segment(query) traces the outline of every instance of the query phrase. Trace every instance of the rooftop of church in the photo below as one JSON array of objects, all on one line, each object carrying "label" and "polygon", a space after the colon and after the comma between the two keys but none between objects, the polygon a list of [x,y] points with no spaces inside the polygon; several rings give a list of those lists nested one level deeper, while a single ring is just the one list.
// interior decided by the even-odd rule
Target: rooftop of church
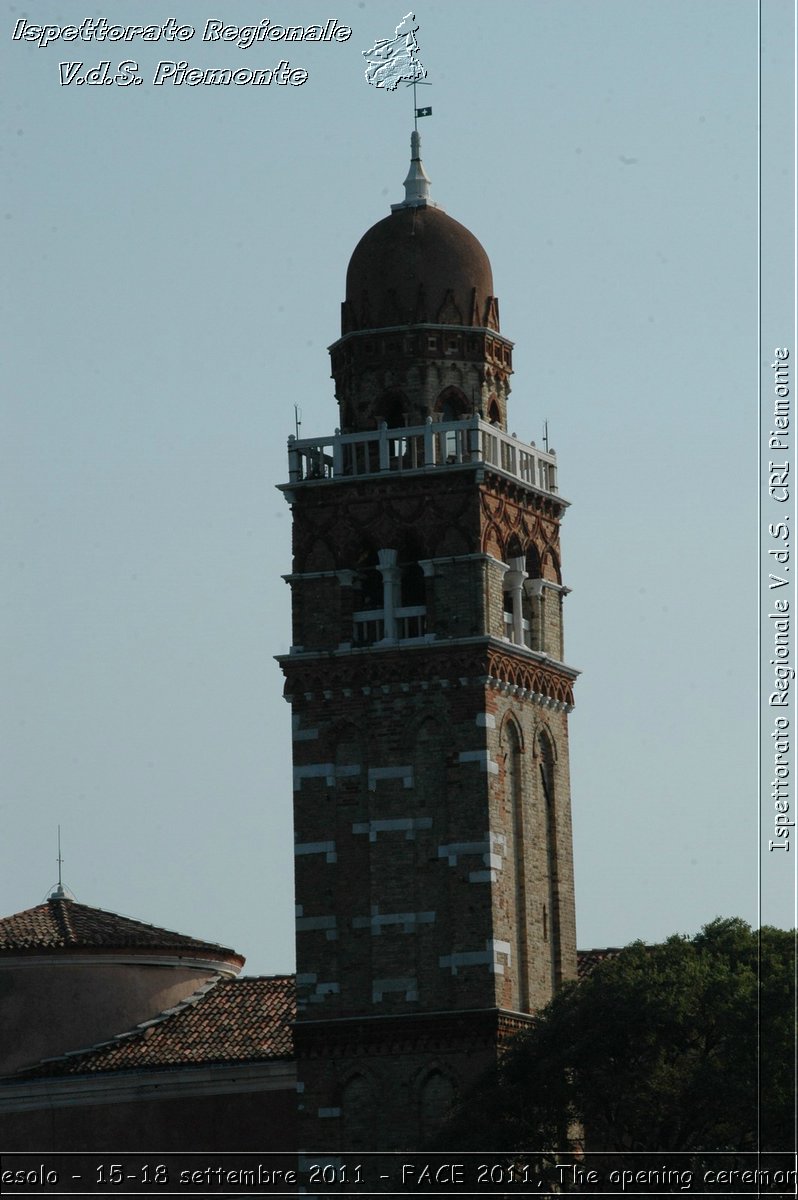
[{"label": "rooftop of church", "polygon": [[243,965],[245,959],[230,948],[165,929],[84,904],[61,894],[51,896],[42,904],[0,919],[0,956],[84,951],[101,953],[116,950],[132,950],[170,952],[176,954],[192,953]]},{"label": "rooftop of church", "polygon": [[[213,979],[181,1003],[102,1043],[40,1062],[6,1077],[5,1084],[28,1080],[69,1076],[91,1076],[132,1071],[167,1070],[291,1059],[294,1053],[293,1027],[296,1017],[296,977],[292,973],[283,975]],[[602,962],[617,955],[621,948],[613,947],[578,951],[578,979],[586,979]]]},{"label": "rooftop of church", "polygon": [[296,1012],[294,975],[217,979],[206,985],[180,1004],[101,1044],[41,1062],[6,1078],[9,1083],[28,1079],[101,1074],[116,1072],[208,1066],[291,1058],[294,1052],[292,1027]]}]

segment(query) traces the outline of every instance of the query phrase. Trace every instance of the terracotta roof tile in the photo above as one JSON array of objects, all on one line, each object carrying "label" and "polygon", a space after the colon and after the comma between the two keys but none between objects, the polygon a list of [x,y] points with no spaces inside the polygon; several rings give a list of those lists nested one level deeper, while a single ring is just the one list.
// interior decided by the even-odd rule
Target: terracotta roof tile
[{"label": "terracotta roof tile", "polygon": [[593,972],[600,963],[607,959],[615,957],[622,951],[620,947],[608,947],[599,949],[577,950],[578,977],[580,981],[586,978]]},{"label": "terracotta roof tile", "polygon": [[231,949],[200,940],[63,898],[51,898],[43,904],[0,920],[0,954],[85,949],[153,949],[183,952],[187,950],[200,951],[228,959],[244,960]]},{"label": "terracotta roof tile", "polygon": [[[100,1046],[44,1062],[5,1079],[7,1083],[24,1078],[42,1078],[205,1065],[293,1058],[293,1024],[296,1014],[295,975],[222,979],[205,986],[182,1004]],[[603,961],[620,953],[620,947],[578,950],[578,978],[583,980]],[[188,944],[203,945],[180,935],[171,935]],[[90,908],[89,913],[128,922]],[[4,934],[9,923],[18,918],[9,918],[0,924]],[[164,932],[140,925],[141,929],[163,936]],[[35,909],[17,916],[25,919],[41,910]]]},{"label": "terracotta roof tile", "polygon": [[47,1060],[9,1077],[5,1082],[34,1078],[93,1074],[123,1071],[283,1059],[293,1057],[293,1023],[295,1016],[295,976],[283,976],[224,979],[205,987],[174,1009],[102,1045],[57,1059]]}]

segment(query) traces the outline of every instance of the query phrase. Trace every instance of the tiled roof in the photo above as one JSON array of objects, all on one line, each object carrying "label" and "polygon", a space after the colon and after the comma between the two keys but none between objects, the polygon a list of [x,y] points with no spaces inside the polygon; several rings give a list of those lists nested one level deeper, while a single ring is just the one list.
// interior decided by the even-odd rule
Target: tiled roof
[{"label": "tiled roof", "polygon": [[243,961],[233,950],[82,904],[68,898],[51,898],[43,904],[0,920],[0,953],[33,953],[84,950],[154,949],[179,953],[200,952],[205,956]]},{"label": "tiled roof", "polygon": [[31,1078],[94,1074],[133,1070],[146,1070],[291,1058],[293,1054],[292,1026],[295,1016],[295,975],[224,979],[205,987],[174,1009],[102,1045],[57,1059],[47,1060],[7,1078],[6,1083]]},{"label": "tiled roof", "polygon": [[[184,1067],[293,1058],[293,1024],[296,1014],[295,975],[223,979],[206,985],[175,1008],[102,1045],[41,1063],[6,1078],[6,1083],[28,1078],[43,1078]],[[620,947],[578,950],[578,979],[585,979],[601,962],[620,953]],[[165,932],[141,925],[142,929],[162,936]],[[16,917],[1,923],[3,930]],[[202,946],[187,938],[182,941]]]},{"label": "tiled roof", "polygon": [[609,947],[599,949],[577,950],[578,977],[580,981],[590,975],[600,963],[609,958],[613,958],[621,952],[621,947]]}]

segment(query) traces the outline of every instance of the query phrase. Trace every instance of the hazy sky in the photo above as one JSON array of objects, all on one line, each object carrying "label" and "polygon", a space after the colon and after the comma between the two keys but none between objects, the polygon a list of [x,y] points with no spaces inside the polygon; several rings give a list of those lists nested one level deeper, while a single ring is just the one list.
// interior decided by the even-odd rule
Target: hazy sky
[{"label": "hazy sky", "polygon": [[[6,914],[40,903],[56,880],[56,825],[62,823],[64,881],[80,901],[237,948],[255,973],[293,968],[291,717],[274,657],[289,648],[290,511],[275,485],[287,479],[286,442],[300,406],[303,436],[331,433],[338,421],[326,348],[338,335],[347,259],[362,233],[402,198],[412,124],[412,91],[381,92],[365,84],[362,51],[393,32],[408,5],[346,0],[262,4],[244,0],[117,0],[3,5],[0,33],[7,98],[2,144],[10,169],[3,207],[7,355],[4,463],[8,508],[4,537],[6,747],[1,819],[0,908]],[[546,418],[569,508],[563,530],[567,662],[581,669],[571,727],[578,936],[583,948],[692,932],[719,914],[758,919],[757,408],[757,6],[754,0],[437,0],[415,6],[433,116],[420,124],[433,197],[480,238],[491,259],[505,334],[516,342],[509,428],[539,442]],[[764,0],[765,212],[789,212],[794,180],[789,108],[793,3]],[[12,42],[14,23],[23,18],[62,26],[104,16],[118,24],[185,22],[198,31],[187,43]],[[301,87],[152,86],[157,63],[271,69],[283,58],[309,75]],[[206,20],[254,25],[267,16],[274,25],[338,21],[355,31],[347,43],[204,43]],[[128,87],[59,85],[59,61],[137,61],[144,83]],[[793,862],[769,857],[761,871],[767,921],[791,925]],[[767,297],[762,361],[793,338],[788,288]]]}]

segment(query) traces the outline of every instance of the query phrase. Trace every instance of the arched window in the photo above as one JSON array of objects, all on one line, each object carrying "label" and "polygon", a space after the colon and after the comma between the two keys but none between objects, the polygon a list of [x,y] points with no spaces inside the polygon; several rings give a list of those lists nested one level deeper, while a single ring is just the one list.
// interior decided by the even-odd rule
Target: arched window
[{"label": "arched window", "polygon": [[545,832],[545,855],[547,879],[548,921],[544,913],[544,929],[547,925],[551,969],[552,992],[556,992],[562,981],[558,872],[555,778],[555,757],[553,744],[544,730],[538,736],[538,759]]},{"label": "arched window", "polygon": [[514,637],[513,606],[513,597],[512,592],[506,584],[506,574],[505,576],[505,586],[503,592],[503,635],[507,641],[513,641]]},{"label": "arched window", "polygon": [[357,566],[357,583],[359,594],[355,601],[353,640],[356,645],[369,645],[381,640],[384,636],[384,589],[383,578],[378,566],[378,556],[376,550],[370,549],[362,553]]},{"label": "arched window", "polygon": [[341,1091],[341,1107],[343,1143],[347,1149],[361,1150],[369,1148],[374,1142],[374,1125],[378,1110],[373,1088],[364,1075],[358,1074],[348,1080]]},{"label": "arched window", "polygon": [[446,751],[449,741],[446,730],[442,730],[438,720],[430,716],[423,719],[417,728],[415,736],[414,765],[415,794],[418,804],[423,807],[435,807],[440,811],[445,811],[446,777]]},{"label": "arched window", "polygon": [[433,1070],[423,1082],[419,1094],[419,1122],[421,1137],[427,1139],[441,1128],[452,1109],[456,1096],[455,1088],[450,1079],[439,1070]]},{"label": "arched window", "polygon": [[527,575],[532,580],[541,578],[541,562],[539,553],[534,543],[530,542],[526,551],[525,562]]},{"label": "arched window", "polygon": [[409,406],[407,398],[403,391],[397,388],[389,388],[384,392],[375,406],[377,426],[383,420],[391,430],[406,426],[406,416]]},{"label": "arched window", "polygon": [[435,407],[441,421],[447,422],[461,420],[468,414],[469,405],[466,397],[460,388],[449,386],[440,393],[437,399]]},{"label": "arched window", "polygon": [[383,607],[383,580],[378,568],[378,559],[376,551],[372,550],[365,555],[358,568],[361,596],[361,608],[379,608]]},{"label": "arched window", "polygon": [[425,601],[425,592],[424,573],[418,562],[410,562],[401,565],[401,593],[400,598],[402,607],[423,605]]},{"label": "arched window", "polygon": [[512,720],[507,720],[504,727],[505,755],[505,799],[512,840],[511,859],[513,867],[514,897],[513,929],[515,941],[512,963],[514,982],[513,1002],[517,1011],[524,1012],[529,1011],[529,971],[526,882],[525,827],[523,805],[522,751],[518,729]]},{"label": "arched window", "polygon": [[[464,393],[457,387],[449,386],[440,393],[435,403],[435,416],[438,421],[448,424],[461,421],[468,415],[469,405]],[[467,449],[465,438],[462,430],[450,429],[440,435],[438,453],[439,460],[448,463],[462,461]]]},{"label": "arched window", "polygon": [[397,636],[400,640],[422,637],[426,632],[426,584],[423,570],[419,562],[423,552],[418,539],[412,532],[408,532],[403,539],[398,556],[399,575],[396,618]]},{"label": "arched window", "polygon": [[543,572],[546,578],[552,578],[555,583],[562,584],[562,578],[559,558],[555,550],[549,549],[546,555],[546,560]]}]

